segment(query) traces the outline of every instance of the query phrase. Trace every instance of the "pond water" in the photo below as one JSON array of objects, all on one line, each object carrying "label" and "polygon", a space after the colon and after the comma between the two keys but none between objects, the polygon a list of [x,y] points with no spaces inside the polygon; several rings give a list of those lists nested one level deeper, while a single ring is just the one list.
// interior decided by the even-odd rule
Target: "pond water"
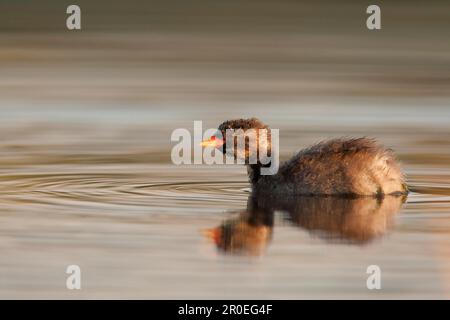
[{"label": "pond water", "polygon": [[[450,298],[450,111],[445,102],[429,106],[350,101],[345,104],[254,105],[206,108],[202,106],[141,106],[39,105],[35,106],[4,103],[0,109],[0,298],[154,298],[196,299],[237,298],[377,298]],[[411,191],[407,199],[357,200],[299,198],[251,200],[245,168],[240,166],[174,165],[170,162],[170,132],[179,127],[193,130],[193,120],[204,120],[204,128],[215,127],[225,119],[254,115],[280,130],[281,158],[286,159],[296,151],[322,139],[339,136],[372,136],[395,150],[404,168]],[[82,271],[82,290],[66,290],[66,266],[79,265]],[[366,285],[368,265],[378,265],[382,271],[381,290],[368,290]]]},{"label": "pond water", "polygon": [[[264,298],[283,299],[335,298],[339,299],[450,298],[450,25],[448,0],[420,1],[385,1],[382,5],[382,30],[366,29],[367,5],[358,1],[218,1],[142,1],[80,0],[82,30],[66,30],[66,7],[57,0],[37,1],[3,1],[0,10],[0,298],[23,298],[254,299]],[[195,120],[203,121],[203,129],[215,128],[226,119],[257,117],[280,132],[280,160],[286,160],[297,151],[321,140],[337,137],[373,137],[395,151],[402,164],[411,192],[406,199],[367,200],[295,198],[252,199],[244,166],[172,165],[170,134],[179,127],[192,131]],[[66,267],[77,264],[81,269],[81,290],[66,289]],[[375,264],[381,268],[381,290],[367,290],[367,267]]]}]

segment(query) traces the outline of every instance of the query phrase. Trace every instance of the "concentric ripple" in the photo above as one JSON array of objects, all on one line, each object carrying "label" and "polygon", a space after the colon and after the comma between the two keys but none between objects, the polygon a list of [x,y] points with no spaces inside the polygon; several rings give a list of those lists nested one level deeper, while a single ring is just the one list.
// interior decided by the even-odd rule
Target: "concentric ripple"
[{"label": "concentric ripple", "polygon": [[[4,174],[0,176],[0,201],[4,203],[23,203],[71,205],[76,204],[99,204],[137,206],[158,207],[162,206],[169,207],[189,206],[225,203],[242,203],[248,197],[248,183],[244,180],[240,181],[234,180],[204,181],[174,181],[166,182],[159,177],[151,174],[121,173],[108,173],[62,173],[22,174]],[[166,177],[166,181],[175,179]]]},{"label": "concentric ripple", "polygon": [[[186,180],[182,181],[176,176],[161,176],[161,171],[155,168],[142,172],[108,172],[100,173],[70,172],[22,173],[18,174],[8,173],[0,175],[0,198],[2,203],[19,204],[17,203],[60,205],[117,205],[155,207],[176,207],[180,208],[193,207],[203,207],[213,205],[221,205],[225,208],[235,205],[243,205],[248,197],[249,189],[245,176],[240,180],[217,174],[202,174],[202,180]],[[428,182],[418,175],[412,179],[410,203],[437,202],[450,202],[450,187],[446,181],[436,181]],[[192,174],[183,175],[192,178]]]}]

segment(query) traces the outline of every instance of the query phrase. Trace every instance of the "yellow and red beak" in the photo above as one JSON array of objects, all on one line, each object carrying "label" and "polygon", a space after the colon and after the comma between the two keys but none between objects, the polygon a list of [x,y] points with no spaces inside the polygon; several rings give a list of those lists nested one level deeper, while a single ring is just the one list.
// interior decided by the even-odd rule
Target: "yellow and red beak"
[{"label": "yellow and red beak", "polygon": [[201,146],[206,147],[219,147],[223,145],[224,143],[225,142],[221,139],[216,137],[217,136],[213,136],[209,139],[205,140],[202,142],[201,141]]}]

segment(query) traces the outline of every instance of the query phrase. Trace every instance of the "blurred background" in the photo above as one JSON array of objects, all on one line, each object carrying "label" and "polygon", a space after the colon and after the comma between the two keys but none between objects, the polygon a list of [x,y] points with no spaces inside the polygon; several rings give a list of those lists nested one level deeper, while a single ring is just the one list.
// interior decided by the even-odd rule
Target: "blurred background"
[{"label": "blurred background", "polygon": [[[374,297],[365,287],[365,266],[376,262],[387,268],[385,288],[377,298],[450,297],[450,258],[448,254],[450,223],[450,7],[448,1],[238,1],[193,0],[189,1],[112,1],[0,0],[0,251],[0,298],[104,297],[161,298],[335,298]],[[217,127],[223,120],[254,116],[280,130],[281,155],[284,160],[298,150],[322,139],[339,136],[373,136],[398,153],[413,191],[389,238],[368,247],[332,246],[281,223],[266,257],[257,262],[220,256],[197,230],[218,224],[230,211],[245,209],[247,197],[245,167],[173,166],[170,160],[170,133],[177,128],[193,129],[193,120],[203,120],[204,129]],[[79,263],[87,279],[82,291],[72,293],[65,288],[65,266]],[[66,29],[66,8],[71,4],[80,5],[82,30],[70,31]],[[382,30],[366,29],[366,8],[371,4],[380,5]]]},{"label": "blurred background", "polygon": [[[313,139],[320,139],[331,134],[351,132],[354,125],[379,133],[414,126],[414,133],[444,129],[436,138],[447,142],[450,52],[450,15],[447,1],[382,1],[382,30],[371,31],[366,28],[366,9],[370,2],[352,1],[283,1],[279,2],[267,1],[77,1],[82,11],[82,31],[69,31],[65,26],[69,1],[2,1],[0,10],[0,104],[4,126],[14,126],[1,135],[11,145],[29,125],[44,125],[34,135],[38,142],[52,144],[46,150],[50,153],[61,151],[66,156],[76,151],[64,141],[59,146],[54,140],[70,134],[73,129],[76,136],[84,135],[82,142],[99,135],[108,135],[91,151],[102,153],[109,152],[127,155],[131,148],[145,158],[135,157],[145,162],[155,160],[155,150],[167,162],[170,148],[167,138],[175,127],[192,127],[192,120],[203,120],[206,127],[215,127],[225,119],[255,115],[288,135],[290,130],[306,130],[297,136],[300,140],[312,130]],[[51,137],[51,141],[37,137],[47,132]],[[145,157],[151,139],[152,157]],[[391,139],[399,139],[399,135],[390,135]],[[299,148],[298,139],[293,148]],[[115,130],[107,131],[111,124]]]}]

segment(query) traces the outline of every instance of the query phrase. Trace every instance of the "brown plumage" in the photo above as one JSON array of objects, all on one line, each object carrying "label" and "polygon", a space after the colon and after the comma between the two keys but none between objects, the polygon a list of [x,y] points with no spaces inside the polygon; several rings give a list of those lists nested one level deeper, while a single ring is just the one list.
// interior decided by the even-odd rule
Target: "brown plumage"
[{"label": "brown plumage", "polygon": [[381,146],[374,139],[362,138],[355,139],[335,139],[319,143],[300,152],[281,167],[277,176],[285,185],[285,190],[289,189],[295,193],[304,194],[322,194],[329,195],[333,194],[350,195],[375,195],[400,194],[406,192],[403,175],[392,151]]},{"label": "brown plumage", "polygon": [[[260,170],[263,165],[259,163],[248,165],[249,176],[253,191],[257,193],[265,193],[315,195],[375,196],[407,194],[407,190],[403,174],[392,150],[383,147],[373,139],[365,138],[347,139],[341,138],[321,142],[299,152],[291,159],[280,165],[278,173],[274,175],[261,175]],[[225,121],[218,127],[224,138],[226,129],[269,129],[266,149],[271,150],[270,140],[270,128],[256,118]],[[235,150],[231,156],[238,157],[244,157],[247,164],[252,151],[247,146],[244,154]],[[223,144],[223,151],[229,153]],[[258,150],[261,146],[261,141],[258,145]]]}]

